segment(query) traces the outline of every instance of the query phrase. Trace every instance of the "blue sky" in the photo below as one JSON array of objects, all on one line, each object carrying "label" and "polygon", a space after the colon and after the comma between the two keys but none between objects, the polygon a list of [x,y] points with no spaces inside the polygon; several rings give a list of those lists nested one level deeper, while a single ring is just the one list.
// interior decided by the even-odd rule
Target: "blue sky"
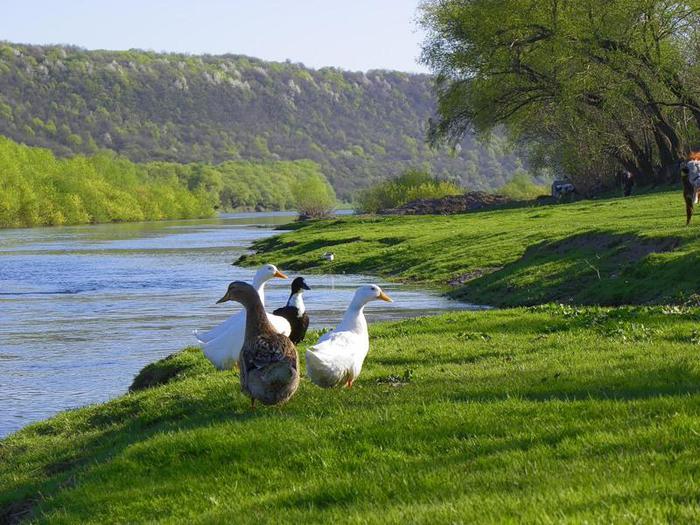
[{"label": "blue sky", "polygon": [[414,23],[419,0],[117,0],[6,0],[2,6],[0,21],[0,40],[38,44],[56,43],[77,45],[91,49],[121,49],[138,48],[159,51],[173,51],[194,53],[227,53],[243,54],[269,60],[301,62],[310,67],[336,66],[352,70],[363,70],[380,68],[416,72],[426,70],[415,62],[419,55],[422,35]]}]

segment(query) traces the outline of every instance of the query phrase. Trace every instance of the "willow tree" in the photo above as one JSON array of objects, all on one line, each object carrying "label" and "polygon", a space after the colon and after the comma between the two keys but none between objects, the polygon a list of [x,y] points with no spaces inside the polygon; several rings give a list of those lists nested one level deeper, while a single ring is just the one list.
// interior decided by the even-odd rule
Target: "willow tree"
[{"label": "willow tree", "polygon": [[524,140],[533,151],[533,159],[542,158],[590,188],[604,181],[595,179],[603,172],[613,172],[618,166],[631,169],[650,182],[668,178],[676,161],[700,138],[700,0],[682,2],[663,0],[432,0],[422,4],[422,22],[428,33],[423,50],[423,60],[437,74],[438,120],[431,124],[431,139],[456,141],[471,130],[486,132],[503,125],[515,140]]}]

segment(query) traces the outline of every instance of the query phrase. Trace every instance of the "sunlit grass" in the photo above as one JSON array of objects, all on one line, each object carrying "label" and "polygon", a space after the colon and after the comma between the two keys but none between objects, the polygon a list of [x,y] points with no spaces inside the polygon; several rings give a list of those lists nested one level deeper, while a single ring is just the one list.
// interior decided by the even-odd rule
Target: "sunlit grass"
[{"label": "sunlit grass", "polygon": [[624,522],[697,522],[700,517],[700,357],[699,310],[673,307],[598,309],[550,306],[522,309],[454,314],[372,326],[372,347],[363,372],[352,390],[320,390],[305,380],[289,405],[250,412],[234,372],[215,372],[196,350],[151,368],[169,368],[158,377],[174,376],[167,384],[130,394],[105,404],[67,412],[0,441],[0,522],[23,516],[44,523],[125,523],[162,521],[184,523],[347,523]]},{"label": "sunlit grass", "polygon": [[[269,261],[291,270],[311,272],[369,273],[402,280],[423,282],[447,288],[448,281],[461,277],[465,284],[450,290],[454,296],[478,303],[509,306],[537,304],[550,301],[584,304],[683,303],[700,287],[700,222],[685,228],[683,201],[678,189],[624,199],[614,198],[559,205],[505,209],[448,216],[388,217],[367,216],[353,217],[295,225],[293,231],[256,243],[258,254],[244,258],[243,263],[253,265]],[[336,253],[335,262],[327,262],[320,257],[326,250]]]}]

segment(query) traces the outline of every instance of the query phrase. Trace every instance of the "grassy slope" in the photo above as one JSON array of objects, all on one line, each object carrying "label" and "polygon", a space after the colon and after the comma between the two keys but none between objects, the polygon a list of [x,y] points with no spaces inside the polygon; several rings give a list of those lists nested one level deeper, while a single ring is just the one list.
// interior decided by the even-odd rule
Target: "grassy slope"
[{"label": "grassy slope", "polygon": [[[372,326],[372,348],[363,374],[353,390],[322,391],[304,380],[296,397],[282,409],[262,409],[252,414],[232,372],[214,372],[197,350],[156,365],[180,371],[168,384],[127,395],[111,402],[66,413],[28,428],[0,442],[0,522],[22,517],[48,523],[96,523],[154,521],[190,523],[400,523],[442,523],[511,521],[640,522],[661,521],[696,522],[700,519],[700,420],[699,309],[668,308],[603,310],[562,307],[533,308],[458,314]],[[168,377],[151,367],[150,378]]]},{"label": "grassy slope", "polygon": [[[508,306],[537,304],[550,301],[609,305],[643,303],[684,302],[689,294],[700,288],[700,224],[685,228],[681,191],[675,190],[625,199],[618,198],[561,205],[498,210],[455,216],[387,217],[358,217],[308,223],[289,233],[259,242],[256,246],[259,253],[244,260],[245,264],[256,265],[268,260],[288,269],[310,271],[331,271],[339,273],[372,273],[394,278],[427,282],[444,286],[449,280],[459,276],[485,274],[452,291],[455,296],[478,303]],[[333,263],[322,261],[320,255],[329,249],[338,255]]]}]

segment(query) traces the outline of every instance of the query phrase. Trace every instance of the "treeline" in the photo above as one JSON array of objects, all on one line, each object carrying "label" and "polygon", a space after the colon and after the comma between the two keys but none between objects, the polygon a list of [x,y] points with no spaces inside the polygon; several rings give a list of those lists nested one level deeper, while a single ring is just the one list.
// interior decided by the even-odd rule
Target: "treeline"
[{"label": "treeline", "polygon": [[434,139],[458,140],[474,128],[485,131],[505,126],[510,136],[527,144],[531,166],[545,166],[559,175],[566,174],[581,189],[590,193],[611,184],[617,171],[625,168],[635,174],[638,183],[662,183],[679,180],[678,161],[700,144],[700,0],[677,2],[661,0],[587,0],[563,2],[556,0],[505,0],[501,2],[466,2],[459,0],[432,0],[423,4],[423,24],[429,33],[422,58],[439,77],[439,117],[431,132]]},{"label": "treeline", "polygon": [[336,204],[335,193],[316,163],[308,160],[299,161],[230,161],[215,165],[199,163],[183,164],[168,162],[152,162],[141,165],[151,176],[155,175],[160,179],[176,178],[184,186],[192,192],[202,192],[208,193],[210,204],[221,211],[244,210],[287,210],[304,208],[303,194],[311,195],[325,202],[331,207]]},{"label": "treeline", "polygon": [[102,153],[89,157],[80,155],[67,159],[58,159],[50,150],[20,145],[0,136],[0,227],[18,227],[126,221],[159,220],[169,218],[190,218],[208,216],[213,213],[211,196],[202,188],[188,189],[179,178],[166,170],[153,170],[118,157],[113,153]]},{"label": "treeline", "polygon": [[111,152],[101,152],[92,156],[79,155],[69,158],[58,158],[49,150],[21,145],[0,136],[0,227],[18,227],[207,217],[213,215],[216,209],[248,208],[253,209],[291,209],[310,201],[299,201],[299,194],[315,196],[316,200],[323,199],[326,210],[335,202],[333,191],[314,162],[273,162],[256,165],[248,162],[231,162],[216,166],[197,164],[181,165],[174,163],[158,162],[143,164],[134,163]]},{"label": "treeline", "polygon": [[385,71],[347,72],[332,68],[313,70],[294,63],[272,63],[237,55],[198,56],[137,51],[89,51],[65,46],[30,46],[0,42],[0,133],[22,143],[49,148],[62,157],[77,154],[92,155],[106,147],[136,162],[160,161],[216,164],[232,160],[267,161],[309,159],[317,163],[342,199],[349,200],[356,191],[417,166],[443,179],[453,179],[465,187],[484,190],[502,186],[509,178],[520,162],[509,144],[499,138],[481,144],[471,137],[464,138],[456,152],[432,150],[425,142],[428,119],[436,113],[432,77]]}]

